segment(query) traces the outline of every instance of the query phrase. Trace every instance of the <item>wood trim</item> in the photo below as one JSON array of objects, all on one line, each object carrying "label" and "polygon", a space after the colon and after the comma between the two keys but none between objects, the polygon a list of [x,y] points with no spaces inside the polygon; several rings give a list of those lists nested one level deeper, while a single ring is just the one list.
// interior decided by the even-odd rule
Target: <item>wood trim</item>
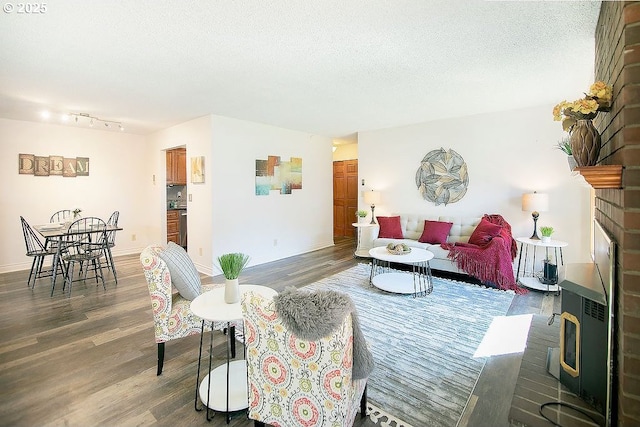
[{"label": "wood trim", "polygon": [[591,186],[595,189],[618,189],[622,188],[622,173],[623,165],[598,165],[596,166],[587,166],[574,168],[574,170],[580,173]]}]

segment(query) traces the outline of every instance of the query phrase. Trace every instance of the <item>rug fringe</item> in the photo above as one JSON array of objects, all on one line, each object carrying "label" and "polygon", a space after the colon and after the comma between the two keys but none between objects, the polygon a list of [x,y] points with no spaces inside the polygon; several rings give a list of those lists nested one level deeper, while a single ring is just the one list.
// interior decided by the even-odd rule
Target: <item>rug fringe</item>
[{"label": "rug fringe", "polygon": [[367,414],[371,420],[373,422],[382,427],[413,427],[413,426],[399,419],[394,416],[387,413],[381,409],[371,403],[367,400]]}]

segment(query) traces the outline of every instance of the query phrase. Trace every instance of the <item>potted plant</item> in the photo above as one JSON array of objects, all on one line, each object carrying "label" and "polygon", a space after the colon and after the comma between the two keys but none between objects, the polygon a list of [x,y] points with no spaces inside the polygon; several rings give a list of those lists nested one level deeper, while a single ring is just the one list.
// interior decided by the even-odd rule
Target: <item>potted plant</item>
[{"label": "potted plant", "polygon": [[228,253],[220,256],[217,259],[220,269],[225,277],[225,302],[229,304],[238,303],[240,299],[240,295],[238,278],[240,273],[247,264],[249,260],[249,256],[242,253]]},{"label": "potted plant", "polygon": [[568,161],[571,172],[578,166],[573,155],[572,151],[569,137],[565,137],[560,141],[556,144],[556,148],[560,150],[566,154]]},{"label": "potted plant", "polygon": [[554,230],[553,227],[547,226],[542,226],[541,225],[540,230],[542,237],[542,241],[543,243],[547,243],[551,240],[551,236]]},{"label": "potted plant", "polygon": [[364,210],[358,210],[357,212],[356,210],[356,215],[358,218],[358,222],[363,222],[367,215],[368,215],[368,211]]}]

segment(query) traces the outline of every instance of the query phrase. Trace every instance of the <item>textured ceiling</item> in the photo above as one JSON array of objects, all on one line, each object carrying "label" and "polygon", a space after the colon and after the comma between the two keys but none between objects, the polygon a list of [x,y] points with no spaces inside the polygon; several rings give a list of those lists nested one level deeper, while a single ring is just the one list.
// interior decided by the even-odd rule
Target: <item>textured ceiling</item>
[{"label": "textured ceiling", "polygon": [[578,97],[593,81],[594,33],[601,2],[586,1],[372,0],[176,1],[149,0],[121,1],[63,0],[48,3],[45,14],[0,13],[0,117],[36,121],[44,108],[54,113],[80,112],[123,123],[127,131],[144,134],[210,113],[340,138],[359,132],[452,117],[544,105]]}]

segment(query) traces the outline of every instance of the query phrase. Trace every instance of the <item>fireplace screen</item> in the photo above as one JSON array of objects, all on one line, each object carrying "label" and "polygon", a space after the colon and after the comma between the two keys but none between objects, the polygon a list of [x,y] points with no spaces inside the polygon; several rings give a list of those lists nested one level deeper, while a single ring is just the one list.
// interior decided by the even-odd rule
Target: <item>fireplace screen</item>
[{"label": "fireplace screen", "polygon": [[573,315],[567,312],[562,312],[561,317],[560,346],[560,363],[562,367],[567,373],[573,377],[578,377],[580,370],[579,362],[580,358],[580,324],[578,319]]}]

